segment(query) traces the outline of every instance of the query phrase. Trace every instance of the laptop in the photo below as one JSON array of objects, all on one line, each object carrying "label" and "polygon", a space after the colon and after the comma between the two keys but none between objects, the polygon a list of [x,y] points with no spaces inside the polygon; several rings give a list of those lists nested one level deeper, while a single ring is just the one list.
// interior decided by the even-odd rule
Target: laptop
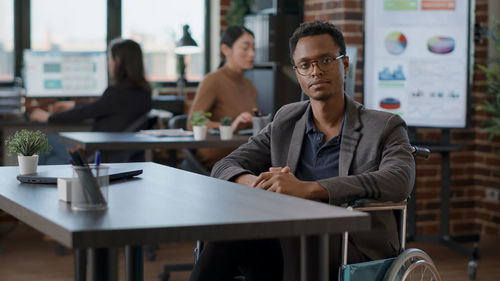
[{"label": "laptop", "polygon": [[[33,174],[19,175],[18,174],[17,178],[21,183],[44,184],[57,184],[57,178],[72,178],[72,168],[69,164],[68,166],[61,166],[56,168],[52,167],[51,168],[47,167],[39,166],[38,168],[38,172]],[[139,169],[133,170],[118,166],[110,166],[108,172],[110,181],[114,181],[131,178],[138,175],[142,174],[143,170]]]}]

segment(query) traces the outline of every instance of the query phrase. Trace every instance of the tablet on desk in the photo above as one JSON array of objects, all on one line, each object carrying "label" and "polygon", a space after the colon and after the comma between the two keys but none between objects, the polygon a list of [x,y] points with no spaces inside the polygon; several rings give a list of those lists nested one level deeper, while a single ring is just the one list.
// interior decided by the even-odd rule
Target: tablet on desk
[{"label": "tablet on desk", "polygon": [[[54,168],[37,172],[38,173],[23,175],[18,175],[17,178],[21,183],[50,184],[57,184],[57,178],[72,178],[72,169],[69,165],[67,166]],[[109,175],[109,180],[113,181],[130,178],[142,174],[143,170],[142,169],[134,170],[128,169],[121,167],[115,167],[111,166],[108,173]],[[39,165],[39,169],[41,168]]]}]

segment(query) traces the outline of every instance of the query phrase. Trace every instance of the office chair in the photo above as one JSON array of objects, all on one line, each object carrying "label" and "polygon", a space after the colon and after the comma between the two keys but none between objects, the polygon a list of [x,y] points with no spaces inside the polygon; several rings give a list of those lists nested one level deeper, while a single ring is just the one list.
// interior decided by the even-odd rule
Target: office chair
[{"label": "office chair", "polygon": [[[188,271],[192,270],[198,258],[199,253],[203,247],[203,243],[201,241],[197,241],[196,247],[194,251],[194,263],[170,264],[164,265],[163,272],[158,275],[159,281],[168,281],[170,278],[170,273],[173,271]],[[183,148],[182,151],[185,157],[182,163],[182,169],[200,174],[209,176],[210,172],[207,168],[200,163],[196,157],[196,150]],[[188,116],[186,113],[181,115],[177,115],[171,118],[168,123],[168,127],[171,129],[186,129]]]},{"label": "office chair", "polygon": [[[182,163],[182,169],[200,174],[209,176],[210,172],[207,168],[200,163],[196,156],[196,149],[189,149],[183,148],[182,151],[185,157]],[[171,118],[168,123],[168,127],[171,129],[187,129],[187,123],[188,115],[182,114],[183,115],[178,115]]]},{"label": "office chair", "polygon": [[[103,162],[112,163],[135,162],[141,162],[145,161],[145,155],[143,150],[129,150],[125,151],[102,151],[102,156]],[[150,111],[140,116],[133,122],[128,125],[122,132],[136,132],[141,130],[152,129],[157,122],[159,118],[157,114],[154,114]]]}]

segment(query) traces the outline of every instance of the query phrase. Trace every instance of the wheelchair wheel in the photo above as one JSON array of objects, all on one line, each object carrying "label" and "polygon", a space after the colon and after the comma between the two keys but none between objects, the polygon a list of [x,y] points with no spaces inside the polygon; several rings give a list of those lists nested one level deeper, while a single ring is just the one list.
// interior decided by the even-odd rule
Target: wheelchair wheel
[{"label": "wheelchair wheel", "polygon": [[436,267],[430,257],[423,251],[419,249],[408,249],[398,256],[386,273],[384,279],[386,281],[402,281],[417,280],[442,281]]}]

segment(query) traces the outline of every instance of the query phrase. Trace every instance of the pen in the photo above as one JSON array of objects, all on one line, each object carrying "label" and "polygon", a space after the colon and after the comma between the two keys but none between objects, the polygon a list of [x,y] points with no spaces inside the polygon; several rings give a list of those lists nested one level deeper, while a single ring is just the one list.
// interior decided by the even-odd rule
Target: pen
[{"label": "pen", "polygon": [[101,163],[101,152],[98,150],[97,149],[95,156],[95,166],[99,166]]}]

